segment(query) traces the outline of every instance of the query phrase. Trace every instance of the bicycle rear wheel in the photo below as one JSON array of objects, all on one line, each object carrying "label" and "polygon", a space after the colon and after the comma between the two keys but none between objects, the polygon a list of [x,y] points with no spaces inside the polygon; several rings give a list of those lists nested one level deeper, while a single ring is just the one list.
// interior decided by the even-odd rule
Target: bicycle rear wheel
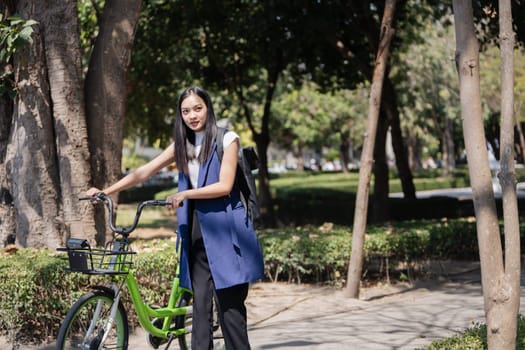
[{"label": "bicycle rear wheel", "polygon": [[[185,333],[179,336],[178,337],[179,346],[181,350],[187,350],[191,349],[191,334],[192,318],[191,313],[181,316],[177,316],[175,319],[175,326],[177,330],[183,328],[186,330]],[[177,303],[177,307],[185,307],[191,304],[192,300],[192,293],[184,292],[180,299],[179,299]]]},{"label": "bicycle rear wheel", "polygon": [[[98,349],[102,341],[106,328],[109,323],[110,313],[111,307],[113,303],[113,295],[108,291],[104,291],[100,290],[87,293],[80,298],[72,307],[69,311],[60,328],[57,339],[57,350],[80,349]],[[103,349],[119,349],[126,350],[128,346],[129,331],[127,315],[123,305],[119,302],[118,308],[108,336],[104,342]]]},{"label": "bicycle rear wheel", "polygon": [[[184,327],[186,331],[184,334],[178,337],[179,344],[180,350],[191,350],[191,340],[192,318],[192,313],[182,316],[177,316],[175,319],[175,323],[177,330]],[[224,343],[224,341],[219,324],[218,313],[216,306],[215,301],[213,301],[213,350],[222,350],[226,349]],[[184,293],[177,303],[177,307],[184,307],[190,305],[192,301],[192,295],[189,293]]]}]

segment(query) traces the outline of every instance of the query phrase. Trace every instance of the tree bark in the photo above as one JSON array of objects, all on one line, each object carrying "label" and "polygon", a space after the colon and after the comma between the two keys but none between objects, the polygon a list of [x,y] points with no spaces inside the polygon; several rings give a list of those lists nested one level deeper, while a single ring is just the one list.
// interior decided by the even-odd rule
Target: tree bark
[{"label": "tree bark", "polygon": [[[272,196],[271,194],[268,167],[267,153],[270,142],[270,135],[269,124],[271,112],[271,105],[281,70],[283,69],[281,62],[283,57],[279,56],[276,61],[277,63],[270,72],[268,79],[264,105],[260,132],[259,134],[255,133],[255,129],[251,127],[252,134],[254,135],[258,149],[261,147],[260,151],[263,156],[260,163],[261,165],[259,175],[259,184],[262,184],[259,189],[259,195],[261,207],[261,220],[267,227],[276,227],[276,222],[275,213],[274,213]],[[250,125],[252,125],[250,120]]]},{"label": "tree bark", "polygon": [[453,133],[454,124],[451,118],[445,117],[445,125],[442,140],[443,164],[444,170],[443,174],[448,175],[452,173],[456,166],[455,153],[455,147]]},{"label": "tree bark", "polygon": [[60,246],[71,233],[92,240],[93,224],[92,208],[86,203],[79,204],[78,199],[89,180],[88,148],[81,88],[82,83],[77,6],[76,0],[63,1],[51,1],[44,3],[36,1],[18,1],[16,10],[24,19],[36,19],[39,24],[34,26],[33,44],[23,49],[15,55],[15,79],[18,91],[5,159],[6,186],[13,201],[14,218],[18,245],[36,247],[42,246],[53,247]]},{"label": "tree bark", "polygon": [[350,156],[351,141],[350,137],[350,133],[347,129],[346,131],[341,131],[340,134],[340,144],[339,151],[342,164],[341,163],[343,173],[348,173],[349,171],[348,165],[351,161]]},{"label": "tree bark", "polygon": [[[518,149],[520,153],[518,159],[517,159],[519,163],[525,163],[525,138],[521,124],[517,118],[516,118],[515,122],[518,135],[519,143],[519,147]],[[517,111],[520,108],[516,108]]]},{"label": "tree bark", "polygon": [[[117,0],[107,1],[99,21],[99,31],[89,64],[85,85],[86,110],[93,179],[93,185],[99,188],[103,188],[116,181],[122,174],[121,165],[123,138],[123,132],[129,86],[128,79],[128,72],[131,59],[131,54],[142,3],[142,0]],[[106,240],[106,214],[103,208],[97,207],[96,224],[99,244]]]},{"label": "tree bark", "polygon": [[7,96],[0,96],[0,242],[5,241],[8,236],[16,233],[15,216],[13,202],[13,200],[7,179],[6,158],[6,154],[9,138],[13,113],[13,101]]},{"label": "tree bark", "polygon": [[400,123],[399,112],[397,104],[397,99],[395,90],[391,80],[387,75],[385,79],[385,92],[383,96],[385,111],[390,122],[392,139],[392,146],[394,151],[396,166],[398,170],[399,176],[401,182],[404,198],[411,199],[416,199],[416,191],[413,180],[413,176],[408,163],[408,156],[402,133]]},{"label": "tree bark", "polygon": [[78,198],[82,196],[91,180],[89,162],[89,155],[86,119],[84,109],[84,100],[82,88],[81,56],[77,4],[77,0],[48,0],[35,19],[44,27],[45,49],[45,59],[50,88],[50,95],[52,103],[51,109],[53,114],[53,128],[55,136],[59,182],[59,200],[67,233],[94,241],[94,227],[93,206],[87,201],[80,202]]},{"label": "tree bark", "polygon": [[[50,108],[51,101],[46,68],[42,26],[35,26],[32,45],[23,48],[14,55],[15,77],[19,94],[15,101],[13,118],[5,160],[7,179],[14,206],[17,244],[26,247],[56,247],[62,243],[62,237],[65,232],[57,199],[59,191],[55,142],[52,116]],[[17,12],[24,18],[35,18],[40,11],[45,11],[32,1],[18,1]]]},{"label": "tree bark", "polygon": [[373,204],[372,207],[371,220],[375,223],[386,222],[390,216],[388,201],[389,187],[389,170],[386,152],[386,147],[389,124],[390,124],[386,113],[384,111],[381,105],[380,110],[375,138],[375,143],[373,152],[374,166],[373,164],[374,184],[374,189],[372,199]]},{"label": "tree bark", "polygon": [[[84,110],[77,4],[75,0],[55,0],[44,2],[32,0],[17,1],[17,12],[24,18],[37,20],[32,45],[15,54],[15,79],[18,89],[7,147],[3,133],[0,142],[2,153],[0,174],[6,174],[2,178],[2,206],[10,198],[14,205],[1,208],[7,210],[12,207],[18,243],[23,246],[39,246],[56,247],[72,234],[95,240],[93,210],[89,203],[77,201],[91,182],[86,117]],[[95,93],[89,94],[91,106],[100,104],[106,109],[98,109],[91,113],[90,124],[93,136],[101,134],[116,143],[105,142],[106,138],[94,140],[104,145],[105,156],[117,161],[110,162],[115,174],[103,178],[113,182],[120,174],[120,164],[123,122],[127,94],[126,73],[130,62],[131,46],[140,10],[141,1],[109,1],[100,24],[101,34],[93,55],[90,78],[86,91]],[[2,100],[2,124],[10,121]],[[0,224],[2,233],[7,226],[4,219]],[[99,244],[105,240],[98,237]]]},{"label": "tree bark", "polygon": [[435,129],[438,134],[441,142],[442,159],[443,171],[443,175],[447,176],[452,173],[455,168],[456,164],[455,159],[455,147],[453,133],[453,128],[454,124],[452,118],[445,116],[442,126],[439,120],[437,111],[432,107],[432,120],[434,124]]},{"label": "tree bark", "polygon": [[[13,101],[6,92],[5,94],[0,95],[0,242],[4,242],[9,235],[16,235],[15,215],[14,211],[13,200],[7,179],[6,158],[7,149],[13,116]],[[12,1],[4,1],[0,3],[0,12],[4,18],[8,18],[13,14],[16,9],[16,4]],[[12,62],[0,61],[0,72],[12,71]]]},{"label": "tree bark", "polygon": [[364,235],[366,227],[366,222],[370,181],[373,163],[374,146],[378,122],[382,89],[390,48],[391,41],[394,34],[393,23],[395,10],[396,0],[387,0],[385,6],[381,27],[380,42],[376,59],[376,63],[373,76],[370,96],[367,128],[364,137],[363,149],[361,157],[361,164],[359,176],[358,190],[356,198],[354,218],[351,257],[349,266],[346,290],[347,297],[358,298],[362,270],[363,258]]},{"label": "tree bark", "polygon": [[498,175],[502,190],[505,246],[504,262],[505,272],[502,277],[503,285],[499,286],[501,294],[508,293],[508,299],[504,299],[497,318],[503,327],[498,333],[492,327],[488,333],[495,339],[488,344],[493,344],[494,348],[514,349],[516,344],[517,323],[520,301],[520,235],[518,207],[516,189],[516,176],[514,164],[514,126],[515,122],[514,111],[514,48],[515,40],[512,25],[512,17],[510,0],[499,0],[499,14],[501,61],[501,101],[500,154],[500,171]]},{"label": "tree bark", "polygon": [[[487,141],[484,134],[480,89],[479,47],[474,28],[472,2],[464,0],[453,0],[456,41],[456,63],[459,79],[460,100],[463,125],[463,130],[474,202],[481,267],[482,282],[487,329],[488,349],[514,349],[515,332],[508,343],[506,327],[510,321],[505,314],[512,294],[516,292],[505,275],[499,227],[494,195],[492,188],[492,178],[489,166],[487,147]],[[514,312],[511,317],[516,317]]]},{"label": "tree bark", "polygon": [[414,135],[412,135],[408,132],[405,137],[407,146],[408,158],[409,162],[409,166],[411,170],[419,170],[423,167],[421,159],[421,146],[418,138]]}]

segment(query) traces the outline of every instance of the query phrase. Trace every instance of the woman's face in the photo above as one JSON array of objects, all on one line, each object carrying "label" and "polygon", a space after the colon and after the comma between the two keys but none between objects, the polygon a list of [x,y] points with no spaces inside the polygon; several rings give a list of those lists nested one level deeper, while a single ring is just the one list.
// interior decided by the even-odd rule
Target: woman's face
[{"label": "woman's face", "polygon": [[182,101],[181,106],[181,114],[184,121],[187,126],[193,131],[198,132],[204,130],[206,124],[207,116],[207,107],[203,99],[201,99],[197,94],[191,94]]}]

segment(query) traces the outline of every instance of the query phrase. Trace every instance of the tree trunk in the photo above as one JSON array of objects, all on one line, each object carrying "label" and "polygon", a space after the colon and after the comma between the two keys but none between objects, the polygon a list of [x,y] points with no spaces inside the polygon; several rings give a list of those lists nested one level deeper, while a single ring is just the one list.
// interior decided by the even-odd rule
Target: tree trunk
[{"label": "tree trunk", "polygon": [[375,139],[374,153],[374,164],[373,168],[374,180],[374,189],[372,199],[373,202],[371,219],[374,223],[378,223],[387,221],[390,215],[388,202],[389,186],[389,170],[386,152],[386,143],[389,126],[389,120],[381,105],[380,107],[380,111]]},{"label": "tree trunk", "polygon": [[514,349],[515,332],[509,341],[506,328],[510,321],[508,317],[516,318],[514,312],[510,317],[507,309],[512,294],[516,292],[514,286],[510,284],[504,273],[504,269],[499,227],[494,195],[492,188],[492,179],[488,160],[487,143],[484,133],[480,91],[479,48],[474,28],[472,2],[463,0],[453,0],[456,38],[456,63],[459,79],[460,99],[463,128],[471,184],[473,193],[481,267],[482,282],[487,329],[488,349]]},{"label": "tree trunk", "polygon": [[348,131],[344,131],[340,132],[340,141],[341,141],[339,149],[340,151],[340,156],[342,164],[341,163],[343,173],[348,173],[349,171],[348,165],[351,161],[349,151],[350,153],[351,141],[350,136],[350,132]]},{"label": "tree trunk", "polygon": [[303,148],[302,144],[300,144],[298,145],[293,147],[292,150],[292,154],[294,158],[296,166],[297,166],[297,170],[302,171],[304,170],[304,161]]},{"label": "tree trunk", "polygon": [[387,73],[384,84],[385,84],[385,92],[383,95],[385,113],[386,113],[390,122],[392,139],[392,144],[395,155],[396,166],[398,170],[399,176],[401,182],[404,198],[411,199],[416,199],[416,191],[413,180],[413,176],[408,163],[408,159],[406,147],[403,138],[400,123],[399,113],[396,94],[394,87]]},{"label": "tree trunk", "polygon": [[[13,200],[7,179],[6,158],[7,149],[13,116],[13,101],[6,92],[0,96],[0,242],[4,242],[9,235],[15,235],[16,231],[14,207]],[[0,3],[0,13],[4,18],[8,18],[16,11],[16,4],[12,1],[4,1]],[[11,62],[0,61],[0,72],[5,72],[12,71],[13,67]]]},{"label": "tree trunk", "polygon": [[444,121],[442,126],[438,118],[438,114],[434,107],[432,110],[432,120],[434,124],[435,129],[439,136],[441,143],[443,174],[446,176],[452,173],[456,166],[455,159],[455,149],[453,133],[453,126],[454,124],[452,119],[446,116],[445,115]]},{"label": "tree trunk", "polygon": [[369,107],[367,128],[364,137],[363,149],[361,157],[361,164],[359,176],[358,190],[356,198],[354,218],[351,257],[348,272],[346,291],[347,295],[352,298],[358,298],[362,270],[363,258],[364,235],[366,227],[366,222],[370,181],[374,159],[373,160],[375,138],[377,129],[382,89],[390,48],[391,41],[394,34],[393,23],[395,10],[396,0],[387,0],[385,6],[381,27],[381,34],[371,88],[371,92],[369,100]]},{"label": "tree trunk", "polygon": [[[103,188],[116,181],[122,174],[121,165],[124,121],[126,112],[128,89],[128,72],[131,59],[131,54],[142,3],[142,0],[118,0],[107,1],[99,21],[99,31],[89,64],[85,85],[86,112],[91,156],[91,166],[93,177],[93,185],[99,188]],[[106,212],[100,206],[97,207],[96,224],[99,244],[106,240]]]},{"label": "tree trunk", "polygon": [[[42,26],[34,26],[33,44],[24,47],[14,55],[15,79],[18,90],[18,95],[15,101],[13,119],[5,159],[7,179],[15,210],[16,239],[19,245],[26,247],[55,247],[60,245],[65,231],[57,198],[59,188],[55,142],[51,109],[51,101],[46,69]],[[22,18],[36,18],[39,12],[45,11],[44,6],[40,8],[33,0],[23,1],[18,2],[17,10]]]},{"label": "tree trunk", "polygon": [[86,119],[84,109],[84,100],[82,88],[81,53],[80,47],[77,0],[48,0],[43,6],[36,19],[44,28],[45,48],[45,59],[52,103],[51,109],[53,114],[53,127],[56,145],[59,186],[59,200],[67,233],[94,241],[94,227],[93,206],[87,201],[80,202],[78,198],[82,196],[91,180],[90,174]]},{"label": "tree trunk", "polygon": [[13,200],[7,179],[7,170],[5,166],[5,159],[11,127],[11,123],[13,114],[13,101],[7,96],[0,96],[0,242],[4,242],[8,236],[16,233],[14,206],[13,205]]},{"label": "tree trunk", "polygon": [[[520,150],[519,159],[518,163],[525,163],[525,138],[521,124],[518,119],[517,117],[515,121],[516,125],[516,129],[518,134],[519,144],[519,152]],[[516,110],[520,110],[517,107]]]},{"label": "tree trunk", "polygon": [[390,216],[388,201],[389,187],[389,172],[388,161],[386,155],[386,141],[389,129],[392,137],[391,142],[394,150],[396,165],[404,194],[404,198],[416,199],[416,193],[412,173],[409,166],[407,152],[403,139],[400,124],[399,113],[396,102],[397,100],[395,90],[389,77],[387,72],[385,76],[384,87],[384,92],[382,95],[382,104],[376,138],[374,153],[375,157],[374,174],[373,214],[372,217],[374,222],[383,222],[388,220]]},{"label": "tree trunk", "polygon": [[15,54],[15,79],[18,89],[8,144],[5,155],[6,186],[13,201],[14,219],[18,244],[33,247],[55,247],[61,245],[72,233],[89,239],[93,229],[92,207],[85,203],[80,204],[77,199],[89,182],[87,137],[81,87],[80,49],[78,31],[77,1],[18,1],[17,10],[22,18],[38,20],[38,25],[34,26],[33,43]]},{"label": "tree trunk", "polygon": [[270,185],[268,168],[267,153],[268,147],[270,142],[269,129],[268,125],[270,113],[270,106],[276,84],[269,86],[267,93],[262,124],[261,132],[256,134],[255,129],[252,129],[252,134],[256,143],[258,154],[260,158],[260,164],[258,176],[259,182],[258,193],[258,197],[261,210],[261,223],[267,227],[273,227],[276,225],[275,214],[273,208],[273,202],[270,189]]},{"label": "tree trunk", "polygon": [[263,134],[254,134],[254,137],[260,161],[260,165],[258,175],[258,198],[261,211],[261,223],[266,227],[274,227],[276,223],[273,208],[273,203],[270,190],[270,185],[268,168],[267,153],[269,143],[269,139],[265,138]]},{"label": "tree trunk", "polygon": [[[9,191],[2,190],[2,198],[13,198],[16,231],[19,245],[28,246],[42,246],[55,247],[62,244],[64,239],[72,234],[95,240],[92,205],[77,200],[89,186],[90,170],[86,118],[84,113],[77,5],[75,0],[54,0],[45,2],[32,0],[17,1],[17,12],[24,18],[36,19],[39,23],[34,26],[33,45],[16,53],[15,58],[15,79],[19,93],[15,103],[8,145],[1,139],[0,143],[5,149],[5,157],[1,158],[0,174],[6,173],[1,182]],[[122,133],[127,91],[126,74],[130,59],[131,47],[142,1],[108,1],[100,26],[100,34],[90,67],[87,92],[92,105],[105,107],[92,110],[89,118],[92,136],[102,135],[117,142],[105,142],[107,138],[95,139],[93,144],[105,146],[104,155],[116,161],[106,163],[119,170],[103,178],[111,182],[120,175]],[[2,109],[2,123],[9,119]],[[0,223],[3,231],[5,220]]]},{"label": "tree trunk", "polygon": [[445,117],[445,125],[443,135],[443,146],[442,144],[444,175],[448,175],[452,173],[456,166],[455,155],[455,147],[453,133],[453,128],[454,124],[451,118]]},{"label": "tree trunk", "polygon": [[421,156],[422,148],[422,142],[415,134],[411,134],[408,130],[405,133],[409,163],[410,171],[419,170],[423,168],[422,155]]},{"label": "tree trunk", "polygon": [[500,171],[498,175],[502,190],[505,244],[504,264],[506,273],[501,277],[504,282],[503,286],[499,286],[501,295],[507,291],[509,299],[504,299],[497,320],[502,324],[502,329],[497,332],[492,328],[487,328],[492,331],[490,335],[496,339],[488,344],[494,344],[494,348],[514,349],[517,332],[517,323],[520,301],[520,237],[519,220],[516,187],[516,176],[514,164],[514,126],[515,122],[514,113],[514,35],[512,27],[512,17],[510,0],[499,0],[500,43],[502,68],[501,69],[501,95],[500,160]]}]

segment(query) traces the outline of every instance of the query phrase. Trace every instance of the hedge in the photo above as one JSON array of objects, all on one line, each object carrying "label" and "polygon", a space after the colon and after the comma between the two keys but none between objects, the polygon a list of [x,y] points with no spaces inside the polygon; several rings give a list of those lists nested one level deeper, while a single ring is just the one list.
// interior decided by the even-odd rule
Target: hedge
[{"label": "hedge", "polygon": [[[56,337],[60,324],[71,305],[94,284],[106,284],[108,280],[100,276],[92,276],[76,273],[70,273],[64,270],[67,264],[62,253],[46,249],[21,249],[16,254],[8,256],[0,256],[0,325],[0,333],[19,343],[39,343]],[[171,240],[155,241],[149,243],[157,248],[150,248],[136,255],[134,263],[138,283],[142,286],[141,293],[146,303],[166,304],[168,299],[171,286],[169,282],[174,278],[177,261],[174,251],[174,244]],[[133,324],[137,325],[137,319],[134,313],[128,312],[128,316]],[[126,295],[124,301],[127,311],[131,310],[129,299]]]}]

